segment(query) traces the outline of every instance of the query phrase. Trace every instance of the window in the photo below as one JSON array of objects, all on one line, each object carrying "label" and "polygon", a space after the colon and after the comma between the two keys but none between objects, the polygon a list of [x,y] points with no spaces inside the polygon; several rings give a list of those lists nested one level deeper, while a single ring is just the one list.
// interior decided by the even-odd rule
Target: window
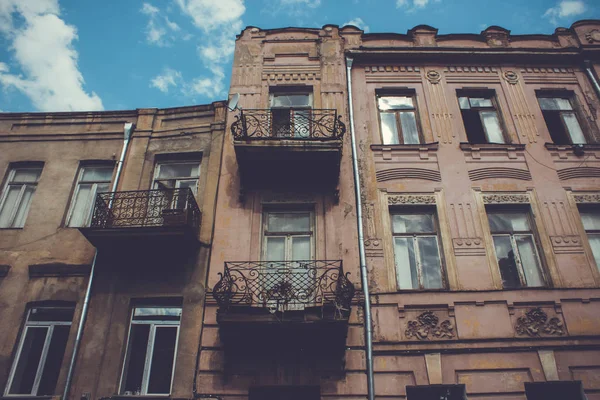
[{"label": "window", "polygon": [[74,192],[69,215],[67,225],[71,227],[81,227],[88,226],[91,219],[97,193],[105,192],[109,191],[110,183],[112,178],[113,170],[113,166],[87,166],[81,168],[78,175],[77,185]]},{"label": "window", "polygon": [[463,120],[469,143],[477,144],[490,143],[506,143],[498,112],[493,91],[486,91],[470,93],[459,92],[459,103]]},{"label": "window", "polygon": [[55,389],[67,342],[74,311],[73,307],[37,307],[29,309],[25,326],[20,339],[15,359],[12,366],[4,395],[27,395],[34,396],[55,395]]},{"label": "window", "polygon": [[587,143],[586,139],[573,106],[572,101],[572,97],[567,95],[563,95],[559,97],[545,97],[539,96],[538,101],[547,127],[553,142],[556,144],[583,144]]},{"label": "window", "polygon": [[392,223],[397,283],[399,289],[438,289],[443,287],[442,269],[440,255],[440,249],[437,231],[437,222],[433,211],[420,211],[408,213],[393,213],[392,218]]},{"label": "window", "polygon": [[383,144],[419,144],[421,141],[417,122],[416,105],[415,96],[381,96],[377,98]]},{"label": "window", "polygon": [[290,261],[309,260],[313,258],[313,230],[312,213],[309,211],[271,211],[265,213],[263,229],[264,237],[264,260],[269,261]]},{"label": "window", "polygon": [[170,394],[175,363],[175,359],[181,315],[181,307],[134,307],[132,314],[126,357],[121,386],[121,394],[129,395]]},{"label": "window", "polygon": [[546,382],[525,382],[524,385],[527,400],[587,400],[581,381],[550,381]]},{"label": "window", "polygon": [[466,400],[466,389],[464,384],[433,384],[435,385],[411,386],[406,386],[407,400]]},{"label": "window", "polygon": [[270,98],[270,104],[272,119],[272,133],[274,137],[285,137],[306,138],[310,136],[311,109],[312,107],[312,94],[299,91],[289,92],[271,93]]},{"label": "window", "polygon": [[530,214],[526,211],[512,210],[488,212],[488,218],[496,255],[502,279],[504,288],[535,287],[546,285],[538,252],[538,247],[531,226]]},{"label": "window", "polygon": [[200,161],[191,161],[187,162],[164,162],[158,163],[155,170],[154,189],[164,190],[164,194],[161,198],[160,202],[170,203],[162,206],[163,209],[171,209],[182,210],[186,209],[187,199],[187,193],[180,191],[175,191],[171,189],[182,189],[189,188],[195,196],[197,192],[200,169]]},{"label": "window", "polygon": [[582,220],[583,225],[587,235],[588,239],[597,267],[600,268],[600,213],[596,210],[581,210],[580,213]]},{"label": "window", "polygon": [[42,166],[24,166],[22,167],[15,167],[10,169],[7,180],[0,197],[0,228],[22,228],[25,223],[30,205],[37,186],[38,181],[42,171]]}]

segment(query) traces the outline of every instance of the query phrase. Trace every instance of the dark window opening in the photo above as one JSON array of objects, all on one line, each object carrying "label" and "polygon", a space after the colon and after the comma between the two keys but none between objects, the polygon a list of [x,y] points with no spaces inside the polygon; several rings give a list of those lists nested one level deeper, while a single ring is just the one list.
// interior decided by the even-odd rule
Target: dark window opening
[{"label": "dark window opening", "polygon": [[525,392],[527,400],[586,400],[581,381],[551,381],[549,382],[525,382]]},{"label": "dark window opening", "polygon": [[305,88],[293,90],[293,88],[286,91],[280,91],[272,92],[270,96],[271,122],[272,137],[281,137],[305,138],[310,136],[311,113],[312,105],[312,93],[308,92]]},{"label": "dark window opening", "polygon": [[560,96],[556,95],[553,97],[543,97],[538,94],[538,100],[544,119],[552,140],[556,144],[583,144],[588,143],[578,118],[576,109],[573,105],[572,96],[565,94]]},{"label": "dark window opening", "polygon": [[493,91],[473,92],[466,93],[459,90],[459,103],[466,132],[469,143],[475,144],[494,143],[506,143],[501,121]]}]

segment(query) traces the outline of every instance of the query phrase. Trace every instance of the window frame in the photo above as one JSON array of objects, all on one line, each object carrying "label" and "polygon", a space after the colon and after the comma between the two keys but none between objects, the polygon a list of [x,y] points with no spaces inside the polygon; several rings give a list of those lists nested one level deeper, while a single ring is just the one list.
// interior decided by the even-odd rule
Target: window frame
[{"label": "window frame", "polygon": [[589,240],[589,234],[594,235],[600,237],[600,229],[586,229],[583,222],[582,213],[587,213],[585,214],[591,213],[596,214],[600,216],[600,204],[592,204],[584,205],[582,204],[577,206],[580,219],[581,225],[585,234],[588,245],[591,251],[594,264],[596,264],[597,269],[600,271],[600,266],[596,261],[596,257],[593,251],[593,248]]},{"label": "window frame", "polygon": [[[540,239],[533,212],[530,207],[503,205],[497,206],[485,206],[486,216],[493,248],[493,255],[496,262],[502,283],[503,290],[512,289],[522,289],[544,287],[550,287],[550,277],[546,269],[546,264],[543,255],[543,248]],[[511,287],[507,288],[504,285],[501,271],[494,241],[494,236],[508,236],[511,244],[511,249],[515,255],[515,259],[520,286],[515,288]],[[538,263],[539,271],[542,281],[542,285],[538,286],[531,286],[527,285],[526,278],[520,252],[516,243],[515,236],[524,236],[528,235],[532,237],[534,245],[535,257]],[[506,231],[494,232],[489,223],[489,214],[501,214],[504,213],[520,213],[525,214],[528,223],[530,227],[528,231]]]},{"label": "window frame", "polygon": [[[414,91],[376,91],[376,106],[379,125],[378,124],[380,139],[382,145],[419,145],[426,144],[422,129],[417,98],[417,93]],[[415,144],[406,144],[401,124],[400,113],[405,112],[412,112],[415,114],[415,123],[419,140],[419,143]],[[413,105],[413,109],[401,109],[381,110],[379,107],[379,97],[406,97],[411,98]],[[396,127],[398,143],[397,144],[391,143],[384,143],[384,139],[383,135],[381,113],[387,113],[394,114],[394,116]]]},{"label": "window frame", "polygon": [[[65,226],[75,228],[88,227],[91,221],[95,204],[95,200],[98,194],[97,187],[99,183],[108,183],[110,191],[110,185],[114,178],[115,169],[113,163],[100,163],[96,164],[84,164],[80,165],[75,182],[75,187],[72,194],[65,222]],[[84,224],[80,226],[71,225],[71,221],[75,207],[78,194],[82,183],[85,184],[92,184],[92,188],[93,196],[91,196],[91,204],[89,204],[89,214]],[[89,181],[82,182],[83,175],[86,168],[111,168],[112,172],[110,180],[106,181]]]},{"label": "window frame", "polygon": [[[423,290],[448,290],[448,281],[442,240],[441,235],[441,228],[438,216],[438,209],[434,206],[414,206],[412,207],[394,207],[390,209],[390,222],[394,260],[393,262],[396,281],[396,288],[398,291],[403,290],[424,291]],[[420,286],[416,288],[400,288],[398,280],[398,267],[396,264],[396,249],[395,238],[399,237],[413,238],[413,249],[415,252],[415,261],[417,264],[417,279]],[[417,237],[435,237],[437,245],[442,288],[425,288],[422,279],[422,265],[420,253],[417,243]],[[393,221],[394,215],[422,215],[427,214],[432,216],[434,231],[424,233],[420,232],[404,233],[398,233],[394,232],[394,225]]]},{"label": "window frame", "polygon": [[[185,159],[180,160],[176,159],[166,159],[164,160],[156,160],[154,167],[154,171],[152,181],[152,190],[168,190],[177,189],[181,188],[177,186],[180,181],[187,181],[196,180],[196,184],[192,191],[195,197],[198,193],[201,174],[201,160]],[[198,164],[198,176],[194,178],[195,177],[190,176],[186,177],[181,177],[170,179],[159,179],[161,165],[176,164]],[[169,180],[175,180],[176,182],[174,188],[167,188],[169,187],[161,188],[157,185],[162,181],[166,181]]]},{"label": "window frame", "polygon": [[[310,260],[314,260],[316,252],[316,228],[315,213],[312,208],[291,207],[289,208],[267,208],[263,210],[261,229],[261,241],[262,239],[261,258],[263,261],[267,261],[267,237],[285,237],[285,260],[270,260],[273,261],[294,261],[292,258],[292,237],[302,237],[309,236],[310,240],[310,250],[311,256]],[[272,213],[289,214],[300,214],[309,213],[309,223],[310,231],[268,232],[268,215]]]},{"label": "window frame", "polygon": [[[39,387],[47,360],[48,352],[53,336],[55,326],[72,326],[72,318],[70,322],[64,321],[29,321],[32,310],[37,309],[66,309],[70,310],[74,313],[76,307],[58,306],[32,306],[28,308],[23,326],[21,331],[17,348],[13,361],[9,370],[9,373],[4,392],[4,396],[11,397],[38,396]],[[40,357],[36,371],[31,393],[27,394],[11,394],[10,390],[14,380],[17,368],[21,359],[21,355],[27,334],[30,328],[41,328],[48,328]],[[64,359],[65,352],[61,357]],[[69,329],[69,337],[70,335],[70,327]]]},{"label": "window frame", "polygon": [[[147,344],[146,345],[146,352],[144,360],[144,366],[142,374],[141,389],[139,394],[130,394],[138,396],[169,396],[172,392],[177,358],[179,339],[181,328],[181,321],[183,314],[183,307],[180,305],[174,305],[170,304],[160,305],[154,304],[139,304],[132,307],[129,316],[129,325],[127,339],[119,385],[119,394],[125,395],[124,387],[127,377],[130,359],[130,348],[132,337],[132,329],[134,325],[150,325]],[[174,350],[173,355],[173,365],[171,373],[171,380],[168,393],[148,393],[148,389],[152,367],[152,362],[156,333],[156,328],[163,327],[171,327],[176,326],[177,330]],[[135,312],[137,308],[172,308],[180,310],[180,316],[178,321],[160,320],[134,320]]]},{"label": "window frame", "polygon": [[[458,107],[468,143],[473,145],[482,144],[493,144],[504,145],[513,144],[502,115],[503,114],[497,96],[496,90],[487,88],[465,88],[463,89],[456,89]],[[470,140],[469,134],[463,113],[465,111],[473,111],[477,113],[486,141],[485,143],[476,143]],[[504,142],[502,143],[494,142],[490,142],[486,126],[482,120],[481,113],[486,111],[494,111],[496,115]],[[472,107],[470,100],[472,98],[479,98],[488,99],[492,102],[492,107]],[[469,99],[469,109],[462,109],[459,99],[464,97]]]},{"label": "window frame", "polygon": [[[536,90],[535,93],[537,102],[550,138],[553,144],[560,145],[582,145],[594,143],[594,141],[587,128],[586,124],[582,123],[584,119],[581,114],[582,114],[581,108],[579,104],[576,100],[576,93],[570,90]],[[555,143],[552,133],[549,127],[544,114],[545,112],[558,114],[564,133],[566,133],[568,143]],[[571,133],[562,116],[564,114],[570,114],[574,115],[581,130],[586,143],[573,143],[573,139]],[[555,98],[567,100],[571,106],[571,110],[543,110],[539,100],[541,98]]]},{"label": "window frame", "polygon": [[[312,123],[311,111],[314,109],[314,96],[312,87],[283,87],[271,87],[269,93],[269,97],[268,101],[270,117],[270,129],[273,137],[278,137],[294,139],[301,139],[306,137],[300,135],[296,135],[296,131],[295,110],[298,110],[300,116],[302,114],[308,120],[309,130]],[[292,96],[294,95],[306,95],[308,99],[307,106],[288,107],[278,106],[273,106],[273,101],[276,96]],[[275,118],[272,110],[280,110],[278,111],[288,110],[289,114],[289,122],[290,132],[289,136],[285,135],[276,135],[275,128]],[[301,120],[304,117],[300,117]]]},{"label": "window frame", "polygon": [[[24,228],[33,199],[43,172],[44,164],[42,163],[31,162],[23,164],[19,163],[9,165],[6,177],[0,195],[0,213],[3,211],[6,199],[8,196],[10,185],[21,185],[15,206],[11,212],[10,221],[9,226],[4,227],[0,227],[0,229],[20,229]],[[15,226],[15,219],[22,201],[24,193],[28,187],[33,187],[33,191],[30,202],[27,206],[26,213],[22,226]],[[39,170],[39,176],[35,182],[13,182],[13,180],[17,170]]]}]

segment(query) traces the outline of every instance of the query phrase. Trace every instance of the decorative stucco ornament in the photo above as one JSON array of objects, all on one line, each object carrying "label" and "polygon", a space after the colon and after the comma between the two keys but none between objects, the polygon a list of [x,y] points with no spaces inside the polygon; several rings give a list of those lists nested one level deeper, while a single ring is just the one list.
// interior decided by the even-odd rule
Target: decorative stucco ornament
[{"label": "decorative stucco ornament", "polygon": [[449,320],[445,320],[439,324],[439,318],[431,311],[426,311],[419,315],[416,320],[409,321],[405,332],[406,338],[415,338],[419,340],[426,340],[446,338],[452,338],[455,336],[454,332],[454,328]]},{"label": "decorative stucco ornament", "polygon": [[430,83],[434,84],[438,84],[439,83],[441,79],[441,75],[438,71],[434,70],[430,70],[426,72],[426,77]]},{"label": "decorative stucco ornament", "polygon": [[531,309],[526,313],[518,318],[515,326],[515,330],[518,335],[527,335],[531,337],[538,337],[542,334],[560,336],[565,335],[563,324],[558,317],[553,317],[549,319],[547,314],[539,307]]},{"label": "decorative stucco ornament", "polygon": [[579,195],[574,195],[575,201],[578,203],[600,203],[600,194],[577,194]]},{"label": "decorative stucco ornament", "polygon": [[596,42],[600,42],[600,30],[596,29],[594,29],[589,31],[585,34],[585,36],[586,40],[590,43]]},{"label": "decorative stucco ornament", "polygon": [[516,72],[512,71],[505,71],[503,75],[503,78],[510,84],[517,84],[519,80],[519,78]]},{"label": "decorative stucco ornament", "polygon": [[394,205],[409,204],[413,205],[422,204],[426,204],[430,205],[436,203],[435,195],[389,195],[388,198],[388,205]]},{"label": "decorative stucco ornament", "polygon": [[484,194],[483,199],[485,204],[495,204],[524,203],[529,203],[529,196],[526,194]]}]

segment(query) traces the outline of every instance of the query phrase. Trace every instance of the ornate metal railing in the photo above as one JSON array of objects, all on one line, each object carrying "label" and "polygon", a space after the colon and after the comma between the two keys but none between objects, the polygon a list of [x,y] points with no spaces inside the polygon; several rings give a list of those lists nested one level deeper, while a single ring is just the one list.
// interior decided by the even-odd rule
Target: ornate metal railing
[{"label": "ornate metal railing", "polygon": [[346,130],[345,125],[335,109],[291,109],[245,109],[240,111],[231,126],[231,131],[235,140],[262,139],[287,139],[310,140],[338,140],[342,138]]},{"label": "ornate metal railing", "polygon": [[355,287],[348,278],[349,273],[344,274],[341,261],[260,261],[226,262],[223,274],[219,273],[220,279],[213,289],[213,296],[223,310],[237,305],[268,308],[272,311],[299,310],[307,307],[331,305],[338,311],[336,315],[347,318],[355,291]]},{"label": "ornate metal railing", "polygon": [[95,205],[90,226],[92,228],[154,227],[161,226],[189,226],[195,228],[199,227],[201,214],[191,189],[187,188],[180,189],[168,189],[114,192],[99,193],[96,197]]}]

